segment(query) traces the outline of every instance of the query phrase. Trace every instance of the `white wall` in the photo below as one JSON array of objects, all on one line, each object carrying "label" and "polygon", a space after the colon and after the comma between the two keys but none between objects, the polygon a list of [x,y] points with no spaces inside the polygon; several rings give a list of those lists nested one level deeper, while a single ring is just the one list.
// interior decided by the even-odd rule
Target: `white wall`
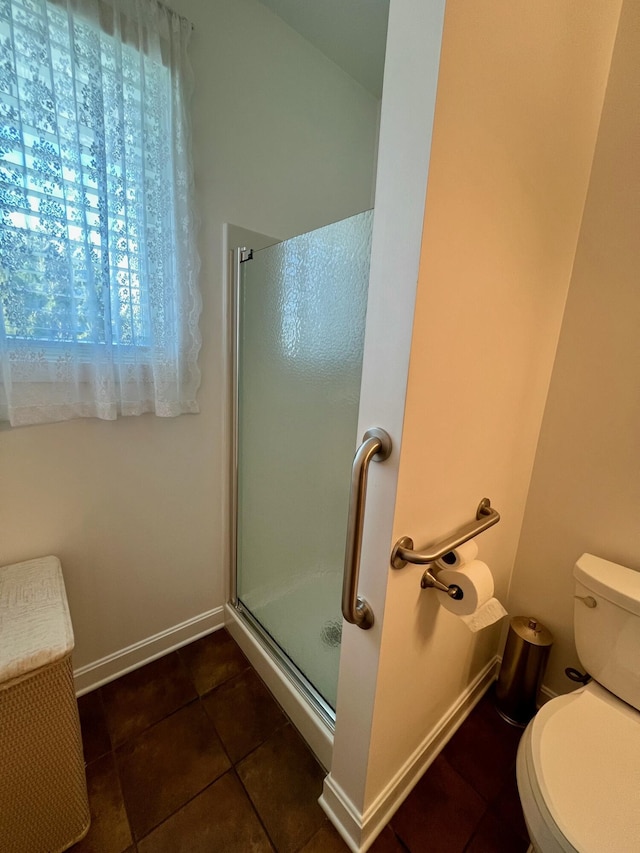
[{"label": "white wall", "polygon": [[[408,534],[419,547],[438,540],[473,518],[479,500],[487,495],[502,515],[502,522],[479,538],[480,555],[493,569],[498,597],[506,598],[578,236],[620,5],[609,0],[586,4],[574,0],[515,3],[498,0],[470,6],[462,0],[448,0],[446,11],[398,484],[393,539]],[[430,747],[440,724],[499,649],[500,625],[473,636],[462,622],[439,608],[433,591],[420,591],[421,567],[411,565],[400,571],[389,570],[365,802],[374,803],[395,776]]]},{"label": "white wall", "polygon": [[53,552],[62,560],[76,638],[75,666],[86,665],[224,604],[226,517],[226,376],[223,304],[223,223],[230,222],[267,234],[292,235],[346,217],[370,206],[378,101],[255,0],[175,0],[174,7],[195,23],[191,55],[197,85],[193,104],[195,173],[201,227],[199,236],[203,295],[200,414],[171,420],[146,416],[110,422],[87,420],[0,431],[0,565]]},{"label": "white wall", "polygon": [[640,1],[624,0],[568,299],[527,504],[509,601],[514,612],[537,615],[556,635],[545,681],[553,691],[566,692],[576,686],[563,675],[566,666],[579,666],[573,642],[573,564],[586,551],[640,571],[640,401],[638,373],[640,362],[639,212],[640,198],[640,67]]}]

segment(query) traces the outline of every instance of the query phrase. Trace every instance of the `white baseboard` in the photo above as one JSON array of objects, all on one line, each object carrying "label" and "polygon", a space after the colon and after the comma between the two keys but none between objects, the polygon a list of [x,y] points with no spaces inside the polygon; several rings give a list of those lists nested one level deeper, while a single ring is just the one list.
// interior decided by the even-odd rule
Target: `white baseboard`
[{"label": "white baseboard", "polygon": [[345,842],[353,853],[365,853],[401,804],[495,679],[498,666],[498,658],[494,657],[484,668],[471,684],[467,687],[387,785],[372,804],[361,814],[330,774],[324,780],[323,792],[319,801],[321,806]]},{"label": "white baseboard", "polygon": [[541,706],[547,702],[557,697],[559,694],[543,684],[540,689],[538,696],[539,700],[539,705]]},{"label": "white baseboard", "polygon": [[170,628],[102,658],[94,662],[74,670],[74,678],[76,695],[80,696],[181,647],[224,626],[224,607],[217,607]]}]

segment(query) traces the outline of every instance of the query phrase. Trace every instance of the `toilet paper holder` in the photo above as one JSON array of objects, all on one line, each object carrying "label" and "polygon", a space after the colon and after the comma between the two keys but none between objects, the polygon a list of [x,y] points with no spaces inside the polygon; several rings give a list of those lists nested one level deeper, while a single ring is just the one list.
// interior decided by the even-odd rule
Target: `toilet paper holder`
[{"label": "toilet paper holder", "polygon": [[456,533],[421,551],[413,551],[414,541],[410,537],[404,536],[397,540],[392,551],[390,562],[393,569],[402,569],[409,563],[427,566],[420,582],[422,589],[434,588],[445,592],[454,599],[458,600],[462,599],[462,592],[458,586],[454,585],[447,586],[439,580],[433,573],[435,563],[443,556],[486,530],[497,523],[500,519],[500,514],[491,507],[490,498],[483,498],[477,508],[475,520],[459,528]]}]

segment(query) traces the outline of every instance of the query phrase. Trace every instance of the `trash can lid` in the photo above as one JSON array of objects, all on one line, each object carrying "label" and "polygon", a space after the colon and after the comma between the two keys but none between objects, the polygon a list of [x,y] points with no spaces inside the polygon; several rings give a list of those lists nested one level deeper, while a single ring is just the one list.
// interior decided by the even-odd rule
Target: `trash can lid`
[{"label": "trash can lid", "polygon": [[28,561],[0,567],[0,685],[63,658],[72,651],[74,644],[73,633],[60,562],[57,557],[49,556]]},{"label": "trash can lid", "polygon": [[535,618],[531,617],[519,616],[511,619],[510,624],[515,633],[530,644],[541,646],[550,646],[553,642],[553,636],[550,631]]}]

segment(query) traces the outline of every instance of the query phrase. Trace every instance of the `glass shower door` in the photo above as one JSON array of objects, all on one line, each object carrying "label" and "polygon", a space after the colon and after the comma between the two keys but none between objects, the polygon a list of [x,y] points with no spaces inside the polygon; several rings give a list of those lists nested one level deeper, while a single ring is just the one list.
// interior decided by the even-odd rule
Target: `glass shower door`
[{"label": "glass shower door", "polygon": [[371,244],[372,211],[368,211],[256,252],[241,265],[238,332],[238,449],[237,599],[331,708],[335,708],[341,633],[341,592],[351,465],[355,449]]}]

